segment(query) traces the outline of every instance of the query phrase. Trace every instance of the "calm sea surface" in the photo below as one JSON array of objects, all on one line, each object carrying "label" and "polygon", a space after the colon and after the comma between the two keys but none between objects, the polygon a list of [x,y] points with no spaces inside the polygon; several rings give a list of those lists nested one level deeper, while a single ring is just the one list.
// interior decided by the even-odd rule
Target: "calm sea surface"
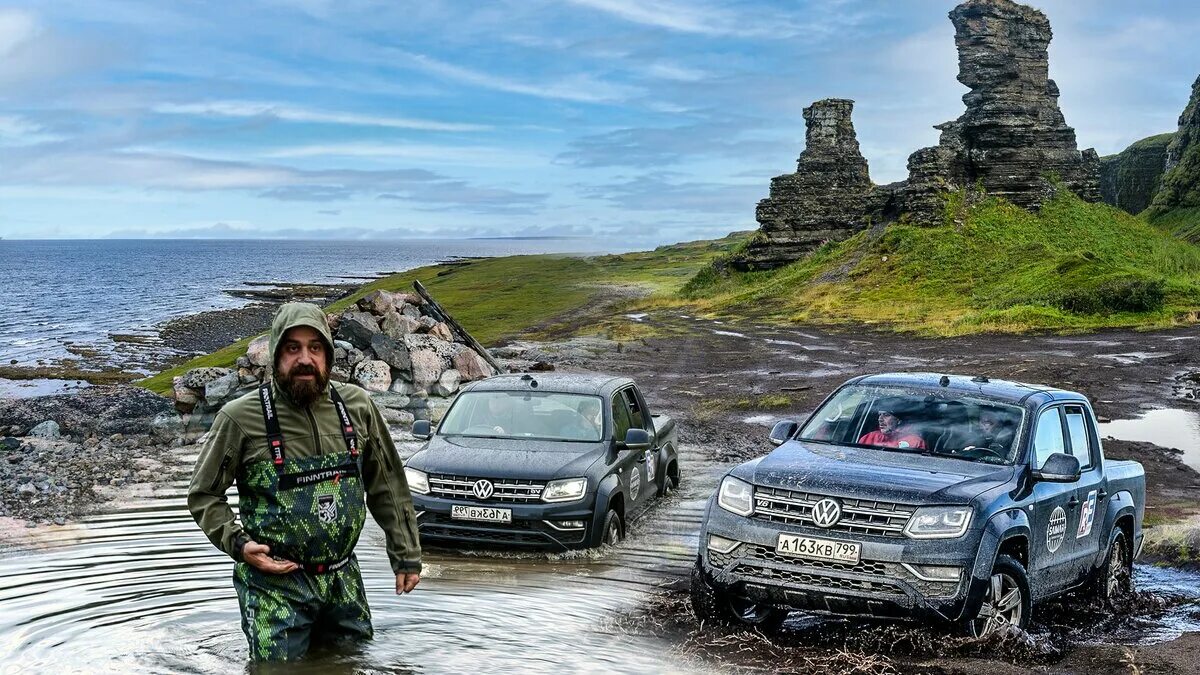
[{"label": "calm sea surface", "polygon": [[72,356],[65,348],[72,344],[95,349],[120,364],[120,356],[109,334],[132,334],[154,339],[157,324],[174,317],[212,309],[239,307],[249,302],[222,293],[222,289],[246,288],[245,282],[295,282],[334,283],[352,277],[414,268],[453,256],[498,256],[527,253],[597,252],[601,244],[586,240],[455,240],[389,241],[94,240],[0,241],[0,364],[32,365]]}]

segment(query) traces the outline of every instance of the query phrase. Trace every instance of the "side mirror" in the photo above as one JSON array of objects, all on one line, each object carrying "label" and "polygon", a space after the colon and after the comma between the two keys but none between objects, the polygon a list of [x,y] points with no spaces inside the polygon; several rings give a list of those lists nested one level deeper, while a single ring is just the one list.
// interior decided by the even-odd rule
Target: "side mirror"
[{"label": "side mirror", "polygon": [[418,420],[413,423],[411,434],[416,438],[420,440],[428,440],[432,435],[431,421],[427,420]]},{"label": "side mirror", "polygon": [[776,423],[769,434],[769,440],[772,445],[777,446],[781,445],[792,437],[796,432],[799,425],[793,421],[785,420]]},{"label": "side mirror", "polygon": [[1048,457],[1041,469],[1035,469],[1032,473],[1033,477],[1039,481],[1061,483],[1070,483],[1079,480],[1081,473],[1080,461],[1075,456],[1062,453],[1056,453]]},{"label": "side mirror", "polygon": [[632,428],[627,431],[624,441],[624,448],[631,450],[644,450],[650,448],[651,442],[649,433],[643,429],[636,428]]}]

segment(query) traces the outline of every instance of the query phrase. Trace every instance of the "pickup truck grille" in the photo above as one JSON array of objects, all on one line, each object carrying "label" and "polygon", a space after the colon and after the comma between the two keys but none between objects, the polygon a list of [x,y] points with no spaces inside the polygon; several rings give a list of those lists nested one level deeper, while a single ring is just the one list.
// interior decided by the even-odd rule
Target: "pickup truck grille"
[{"label": "pickup truck grille", "polygon": [[[842,514],[838,523],[826,530],[890,537],[903,537],[902,532],[914,509],[906,505],[869,499],[837,498],[841,505]],[[754,517],[763,520],[816,527],[812,519],[813,506],[827,495],[758,486],[755,490],[755,508]]]},{"label": "pickup truck grille", "polygon": [[480,478],[474,477],[444,474],[429,474],[428,479],[431,496],[487,503],[527,503],[540,500],[545,485],[545,481],[538,481],[514,479],[487,479],[492,483],[493,489],[492,495],[487,499],[482,500],[476,497],[473,487]]}]

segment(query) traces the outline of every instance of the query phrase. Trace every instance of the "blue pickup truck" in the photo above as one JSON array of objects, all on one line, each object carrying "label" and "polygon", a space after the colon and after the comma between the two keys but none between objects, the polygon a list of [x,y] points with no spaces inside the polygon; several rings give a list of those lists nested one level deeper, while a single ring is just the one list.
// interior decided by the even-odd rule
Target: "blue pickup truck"
[{"label": "blue pickup truck", "polygon": [[978,377],[901,373],[856,377],[840,387],[802,424],[781,421],[769,434],[775,451],[735,467],[725,476],[706,509],[692,586],[692,604],[700,619],[768,628],[781,624],[790,609],[829,614],[931,620],[958,625],[973,635],[986,635],[1008,625],[1026,628],[1034,603],[1071,591],[1083,591],[1105,602],[1132,590],[1132,562],[1143,544],[1144,472],[1137,462],[1105,459],[1092,407],[1084,395],[1053,388]]}]

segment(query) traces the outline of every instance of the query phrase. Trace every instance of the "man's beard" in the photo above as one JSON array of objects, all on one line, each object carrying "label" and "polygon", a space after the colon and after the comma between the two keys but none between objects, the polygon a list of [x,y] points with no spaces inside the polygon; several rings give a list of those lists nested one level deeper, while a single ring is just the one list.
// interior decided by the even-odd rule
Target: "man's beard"
[{"label": "man's beard", "polygon": [[[308,407],[318,400],[328,383],[328,375],[309,365],[297,365],[286,374],[280,373],[277,379],[280,387],[297,406]],[[302,375],[313,375],[315,379],[307,380],[300,380],[295,378]]]}]

